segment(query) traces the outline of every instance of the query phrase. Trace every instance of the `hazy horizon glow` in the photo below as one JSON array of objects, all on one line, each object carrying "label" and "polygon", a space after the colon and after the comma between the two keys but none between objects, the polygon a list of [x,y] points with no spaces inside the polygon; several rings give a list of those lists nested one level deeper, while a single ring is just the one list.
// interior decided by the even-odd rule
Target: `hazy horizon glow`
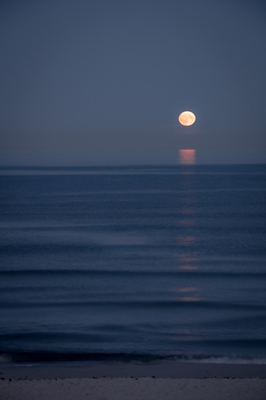
[{"label": "hazy horizon glow", "polygon": [[193,149],[181,149],[183,150],[179,150],[179,163],[182,165],[195,165],[196,161],[196,151]]}]

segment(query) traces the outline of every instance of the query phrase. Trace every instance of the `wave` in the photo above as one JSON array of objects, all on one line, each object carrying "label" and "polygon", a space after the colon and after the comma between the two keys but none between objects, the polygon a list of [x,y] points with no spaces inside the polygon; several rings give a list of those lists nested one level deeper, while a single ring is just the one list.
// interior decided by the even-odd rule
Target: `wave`
[{"label": "wave", "polygon": [[75,352],[69,353],[65,352],[47,352],[43,351],[35,352],[29,352],[9,351],[11,352],[0,351],[0,364],[14,363],[18,364],[37,363],[65,363],[108,362],[124,362],[128,363],[132,362],[143,363],[149,363],[159,361],[169,361],[201,363],[232,364],[257,364],[266,365],[266,358],[263,356],[243,356],[225,356],[217,355],[195,354],[156,354],[132,352],[106,352],[84,353]]},{"label": "wave", "polygon": [[38,302],[0,302],[0,308],[5,309],[39,308],[70,308],[83,307],[104,308],[139,309],[181,309],[188,308],[192,309],[197,308],[201,309],[230,310],[242,310],[266,311],[266,305],[242,304],[230,302],[213,302],[203,301],[196,299],[196,301],[180,300],[170,300],[160,301],[156,300],[152,301],[89,301],[66,301],[46,302],[42,301]]},{"label": "wave", "polygon": [[266,277],[266,272],[251,272],[243,271],[239,272],[231,271],[213,271],[191,270],[186,271],[180,270],[169,271],[149,270],[113,270],[105,269],[107,270],[92,269],[88,270],[82,269],[44,269],[14,269],[12,270],[4,270],[0,271],[0,276],[8,276],[12,277],[17,276],[66,276],[106,276],[127,277],[142,276],[175,277],[179,276],[202,277],[206,278],[210,277],[221,278],[235,277],[248,278],[254,277],[258,278],[262,278]]}]

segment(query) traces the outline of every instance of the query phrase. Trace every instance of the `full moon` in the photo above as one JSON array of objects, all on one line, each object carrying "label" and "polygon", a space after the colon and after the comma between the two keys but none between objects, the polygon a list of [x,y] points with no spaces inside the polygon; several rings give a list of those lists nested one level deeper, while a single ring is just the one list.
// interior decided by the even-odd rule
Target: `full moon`
[{"label": "full moon", "polygon": [[179,115],[178,120],[179,121],[181,125],[188,126],[193,125],[196,119],[196,118],[195,114],[190,111],[184,111]]}]

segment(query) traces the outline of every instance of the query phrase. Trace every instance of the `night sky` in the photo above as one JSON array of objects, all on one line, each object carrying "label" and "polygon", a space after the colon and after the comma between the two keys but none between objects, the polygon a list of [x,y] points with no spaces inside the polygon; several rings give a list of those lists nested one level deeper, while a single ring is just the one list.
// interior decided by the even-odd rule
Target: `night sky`
[{"label": "night sky", "polygon": [[[83,0],[9,0],[0,2],[0,165],[48,165],[55,166],[177,164],[179,149],[195,149],[197,164],[222,163],[266,163],[266,1],[253,0],[99,0],[95,1]],[[183,110],[192,110],[197,116],[196,123],[190,127],[182,127],[176,119]]]}]

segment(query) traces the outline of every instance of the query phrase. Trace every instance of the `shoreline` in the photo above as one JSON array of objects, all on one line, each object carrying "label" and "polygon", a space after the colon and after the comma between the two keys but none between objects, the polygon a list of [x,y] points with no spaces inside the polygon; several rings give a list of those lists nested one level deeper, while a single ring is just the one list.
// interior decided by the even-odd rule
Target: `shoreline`
[{"label": "shoreline", "polygon": [[86,366],[52,365],[40,365],[0,366],[0,395],[3,400],[15,399],[24,400],[45,400],[49,399],[58,400],[114,400],[203,400],[222,400],[226,399],[257,400],[264,400],[266,391],[266,365],[242,364],[226,364],[167,362],[142,364],[120,363],[94,363]]},{"label": "shoreline", "polygon": [[38,364],[29,364],[5,365],[0,366],[0,378],[9,379],[73,379],[96,378],[152,378],[189,379],[211,379],[215,378],[222,379],[235,378],[246,379],[255,378],[266,379],[266,364],[233,364],[203,363],[163,361],[159,362],[142,363],[102,362],[98,362],[75,365],[71,363],[62,365],[62,364],[51,363],[42,365]]}]

